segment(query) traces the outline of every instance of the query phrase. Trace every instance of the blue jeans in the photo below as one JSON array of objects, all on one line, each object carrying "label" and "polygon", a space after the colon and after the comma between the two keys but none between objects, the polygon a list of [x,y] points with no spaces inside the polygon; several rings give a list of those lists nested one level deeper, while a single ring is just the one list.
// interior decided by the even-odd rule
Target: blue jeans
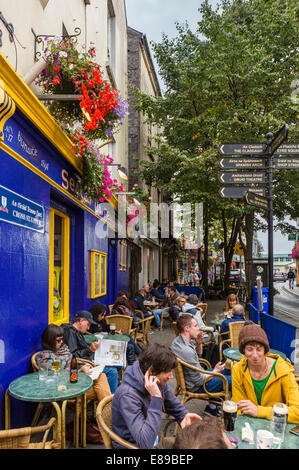
[{"label": "blue jeans", "polygon": [[104,374],[106,374],[107,378],[110,388],[112,394],[114,394],[118,386],[118,369],[115,367],[108,367],[106,366],[103,371]]},{"label": "blue jeans", "polygon": [[[213,393],[217,392],[221,392],[223,389],[223,383],[221,379],[217,377],[214,377],[207,382],[206,381],[205,387],[207,391]],[[225,376],[228,382],[229,388],[230,391],[232,387],[232,381],[231,372],[229,369],[225,369],[220,373]],[[197,393],[206,393],[202,385],[196,392]],[[207,369],[208,371],[212,371],[214,369]]]},{"label": "blue jeans", "polygon": [[290,278],[289,281],[289,289],[293,289],[294,287],[294,278]]},{"label": "blue jeans", "polygon": [[153,316],[154,314],[156,326],[159,327],[161,326],[161,319],[162,309],[156,309],[152,311]]},{"label": "blue jeans", "polygon": [[123,334],[131,339],[130,340],[127,345],[127,359],[128,365],[132,365],[134,363],[135,359],[135,354],[138,356],[141,352],[142,351],[140,347],[137,345],[132,336],[132,335],[125,333],[127,334]]}]

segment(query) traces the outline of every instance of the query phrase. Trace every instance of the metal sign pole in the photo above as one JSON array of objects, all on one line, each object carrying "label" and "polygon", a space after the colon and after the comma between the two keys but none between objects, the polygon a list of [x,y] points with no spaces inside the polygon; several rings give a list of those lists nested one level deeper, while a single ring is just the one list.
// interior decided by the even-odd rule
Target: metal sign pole
[{"label": "metal sign pole", "polygon": [[271,132],[266,135],[268,147],[267,149],[268,151],[268,201],[269,205],[268,216],[268,258],[269,280],[269,299],[268,306],[270,315],[273,315],[273,168],[272,143],[274,135]]}]

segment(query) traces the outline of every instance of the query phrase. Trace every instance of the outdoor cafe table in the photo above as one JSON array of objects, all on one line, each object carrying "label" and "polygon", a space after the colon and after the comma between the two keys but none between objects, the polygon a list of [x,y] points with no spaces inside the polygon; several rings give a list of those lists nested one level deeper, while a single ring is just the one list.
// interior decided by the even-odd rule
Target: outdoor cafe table
[{"label": "outdoor cafe table", "polygon": [[[238,362],[241,360],[242,356],[240,352],[239,351],[238,347],[230,347],[223,350],[223,354],[226,358],[231,360],[232,361]],[[276,354],[280,355],[283,359],[286,359],[286,355],[284,353],[274,349],[271,349],[269,350],[270,354]]]},{"label": "outdoor cafe table", "polygon": [[115,334],[113,335],[105,333],[100,333],[96,334],[85,334],[84,337],[85,341],[89,344],[91,344],[95,341],[103,340],[107,339],[112,340],[129,342],[130,340],[130,338],[129,337],[125,335]]},{"label": "outdoor cafe table", "polygon": [[78,372],[78,383],[68,383],[66,391],[57,391],[57,384],[46,385],[44,381],[40,381],[38,372],[33,372],[20,377],[11,382],[5,394],[5,429],[10,429],[10,396],[16,399],[24,401],[42,403],[51,403],[56,411],[57,417],[57,439],[60,447],[65,449],[65,428],[66,408],[67,400],[76,399],[76,408],[75,431],[76,440],[74,445],[79,446],[78,438],[80,407],[81,403],[81,413],[82,421],[81,425],[82,439],[82,446],[86,448],[86,393],[92,386],[93,382],[91,378],[82,372]]},{"label": "outdoor cafe table", "polygon": [[[235,436],[238,440],[238,449],[256,449],[256,431],[261,429],[265,430],[270,431],[270,421],[266,419],[259,418],[255,418],[243,415],[237,415],[234,431],[226,434],[231,436]],[[299,449],[299,437],[289,432],[289,430],[295,426],[295,424],[287,423],[286,428],[284,441],[281,446],[281,449]],[[245,425],[245,421],[249,423],[254,432],[254,444],[250,444],[246,441],[242,441],[241,437],[242,435],[242,429]]]}]

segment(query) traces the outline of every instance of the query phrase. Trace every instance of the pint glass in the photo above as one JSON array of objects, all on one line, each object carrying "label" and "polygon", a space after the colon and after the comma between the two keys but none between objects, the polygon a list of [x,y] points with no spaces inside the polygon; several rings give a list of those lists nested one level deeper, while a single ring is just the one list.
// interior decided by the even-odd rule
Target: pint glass
[{"label": "pint glass", "polygon": [[234,431],[234,425],[237,413],[237,405],[238,404],[233,401],[228,400],[223,402],[223,417],[225,429],[226,431],[230,432]]}]

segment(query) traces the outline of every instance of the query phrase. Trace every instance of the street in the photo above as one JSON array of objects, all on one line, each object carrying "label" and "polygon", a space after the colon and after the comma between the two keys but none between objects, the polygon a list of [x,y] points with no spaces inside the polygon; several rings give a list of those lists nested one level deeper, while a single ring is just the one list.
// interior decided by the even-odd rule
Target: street
[{"label": "street", "polygon": [[295,287],[293,291],[289,291],[288,286],[288,282],[276,282],[273,287],[280,292],[274,296],[274,312],[275,316],[281,319],[289,322],[299,327],[299,288]]}]

